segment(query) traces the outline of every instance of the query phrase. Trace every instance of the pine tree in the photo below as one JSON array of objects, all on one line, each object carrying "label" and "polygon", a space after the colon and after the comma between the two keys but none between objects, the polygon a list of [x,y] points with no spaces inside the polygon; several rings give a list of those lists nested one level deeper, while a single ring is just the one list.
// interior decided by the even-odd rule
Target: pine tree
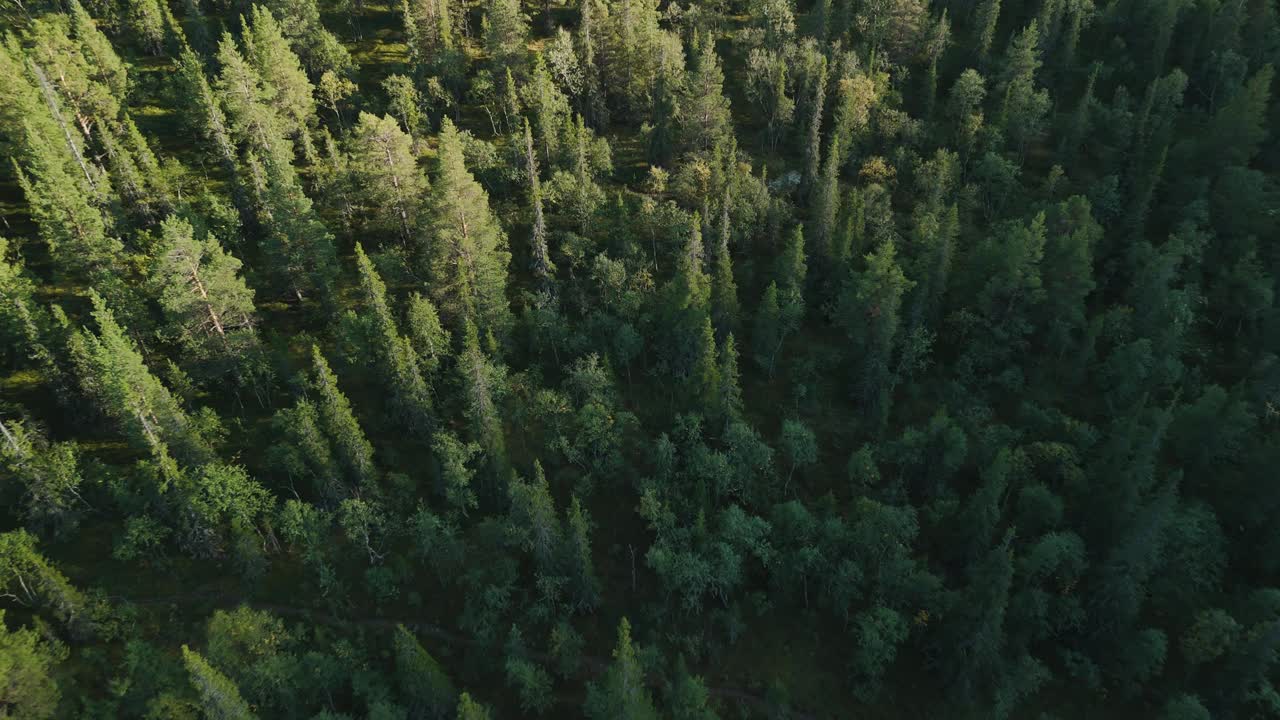
[{"label": "pine tree", "polygon": [[30,212],[60,271],[75,276],[97,279],[113,266],[113,259],[124,250],[122,243],[109,235],[103,215],[93,202],[98,195],[97,185],[89,180],[99,173],[89,168],[86,175],[69,168],[66,156],[67,147],[77,147],[74,140],[70,146],[63,139],[51,137],[31,122],[23,121],[24,149],[15,164],[19,183],[24,193]]},{"label": "pine tree", "polygon": [[522,12],[518,0],[487,0],[485,7],[485,21],[484,48],[497,76],[507,70],[519,67],[523,58],[529,30],[527,20]]},{"label": "pine tree", "polygon": [[811,189],[817,186],[819,179],[821,156],[821,132],[827,84],[827,62],[825,56],[820,60],[818,71],[814,77],[811,93],[811,114],[807,128],[807,142],[805,146],[805,171],[803,179],[805,186]]},{"label": "pine tree", "polygon": [[1040,66],[1038,43],[1039,33],[1033,20],[1024,30],[1012,39],[1004,60],[1003,78],[1001,85],[1003,96],[1000,119],[1000,125],[1020,153],[1024,151],[1027,143],[1039,135],[1050,101],[1047,90],[1036,88],[1036,73]]},{"label": "pine tree", "polygon": [[482,449],[475,442],[463,443],[452,432],[442,431],[434,434],[432,438],[432,450],[440,466],[441,476],[446,500],[452,508],[465,517],[472,510],[478,507],[478,503],[473,485],[474,471],[469,465]]},{"label": "pine tree", "polygon": [[338,386],[337,379],[317,345],[311,347],[312,373],[310,388],[315,394],[315,407],[319,425],[335,448],[336,454],[348,477],[355,487],[368,491],[376,486],[377,472],[374,462],[374,450],[361,428],[348,399]]},{"label": "pine tree", "polygon": [[263,82],[269,104],[284,122],[284,133],[297,141],[306,157],[310,158],[314,153],[309,129],[316,124],[316,104],[313,87],[296,55],[283,35],[280,25],[269,9],[257,4],[252,9],[250,22],[244,30],[243,39],[247,58]]},{"label": "pine tree", "polygon": [[159,260],[152,272],[152,283],[159,292],[159,301],[173,333],[183,348],[189,361],[206,366],[215,374],[234,368],[257,346],[253,293],[239,276],[241,261],[225,252],[216,238],[209,234],[198,240],[190,223],[177,217],[170,217],[161,224],[161,243]]},{"label": "pine tree", "polygon": [[538,142],[544,159],[549,162],[560,156],[562,139],[566,134],[567,126],[570,121],[570,106],[568,100],[552,78],[542,53],[534,56],[533,68],[529,81],[521,89],[520,95],[531,114]]},{"label": "pine tree", "polygon": [[426,179],[417,167],[412,138],[404,132],[389,115],[379,117],[362,112],[347,141],[349,157],[348,164],[357,198],[373,216],[368,228],[374,232],[398,235],[402,244],[408,246],[418,234],[418,216],[426,187]]},{"label": "pine tree", "polygon": [[456,720],[490,720],[490,714],[487,708],[483,705],[474,701],[467,692],[463,692],[459,697]]},{"label": "pine tree", "polygon": [[614,660],[599,683],[590,683],[583,713],[591,720],[611,720],[615,718],[626,718],[630,720],[656,720],[659,715],[647,690],[637,648],[632,645],[630,622],[624,617],[620,623],[618,633],[618,642],[613,653]]},{"label": "pine tree", "polygon": [[[229,32],[224,34],[219,44],[217,58],[220,70],[215,86],[226,112],[231,134],[261,155],[292,153],[292,148],[281,147],[289,143],[285,138],[291,131],[289,124],[270,104],[272,93],[257,70],[242,54]],[[222,139],[218,138],[216,103],[210,103],[206,109],[208,128],[206,129],[219,145],[220,152],[226,155],[226,149],[221,146]],[[194,70],[187,70],[189,77],[194,74]]]},{"label": "pine tree", "polygon": [[202,60],[190,48],[184,49],[177,62],[177,73],[185,106],[190,110],[187,121],[196,133],[213,146],[217,156],[228,170],[234,172],[236,165],[236,151],[231,139],[227,118],[204,72]]},{"label": "pine tree", "polygon": [[410,340],[400,334],[386,297],[386,287],[361,245],[357,243],[355,250],[361,290],[372,335],[374,358],[379,374],[399,417],[417,429],[428,429],[433,424],[431,390],[421,374],[423,363]]},{"label": "pine tree", "polygon": [[37,429],[20,421],[0,419],[0,466],[24,491],[22,514],[30,526],[65,530],[73,524],[79,510],[88,506],[78,491],[83,479],[78,465],[79,449],[75,443],[51,443]]},{"label": "pine tree", "polygon": [[59,662],[66,657],[66,648],[57,641],[34,629],[20,628],[12,631],[4,624],[4,611],[0,609],[0,675],[6,678],[5,689],[0,695],[0,699],[12,717],[34,720],[46,720],[55,717],[59,704],[60,692],[56,680]]},{"label": "pine tree", "polygon": [[940,218],[937,212],[928,211],[922,212],[915,218],[914,241],[917,247],[915,277],[919,278],[915,287],[915,298],[912,309],[912,323],[918,327],[933,320],[941,309],[943,297],[947,289],[955,248],[955,242],[959,231],[958,208],[952,203]]},{"label": "pine tree", "polygon": [[451,121],[446,118],[441,131],[439,153],[439,177],[434,185],[429,208],[429,236],[425,243],[423,266],[431,280],[433,299],[447,317],[460,323],[469,319],[500,338],[506,335],[512,320],[506,297],[507,267],[510,260],[505,233],[490,209],[487,194],[467,170],[464,160],[461,137]]},{"label": "pine tree", "polygon": [[242,698],[236,685],[221,672],[208,663],[201,655],[184,645],[182,648],[183,660],[191,684],[198,694],[205,716],[211,720],[251,720],[256,717],[247,702]]}]

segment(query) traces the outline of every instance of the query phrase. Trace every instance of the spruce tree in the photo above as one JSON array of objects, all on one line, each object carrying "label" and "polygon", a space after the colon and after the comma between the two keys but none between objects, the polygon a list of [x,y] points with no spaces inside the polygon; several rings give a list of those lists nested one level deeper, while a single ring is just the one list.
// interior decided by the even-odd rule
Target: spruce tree
[{"label": "spruce tree", "polygon": [[617,718],[627,718],[631,720],[657,720],[659,714],[646,687],[644,675],[636,647],[632,643],[630,622],[624,617],[619,624],[618,641],[613,653],[613,661],[600,682],[590,684],[583,712],[591,720],[603,720]]},{"label": "spruce tree", "polygon": [[249,705],[242,697],[237,686],[219,670],[211,665],[198,653],[184,645],[182,649],[183,661],[188,674],[189,681],[199,697],[205,716],[211,720],[251,720],[256,717]]},{"label": "spruce tree", "polygon": [[400,334],[386,296],[386,287],[361,245],[356,244],[356,261],[367,320],[372,333],[371,342],[378,374],[400,418],[419,430],[430,428],[433,422],[431,391],[422,374],[423,362],[409,339]]},{"label": "spruce tree", "polygon": [[96,334],[83,330],[77,337],[76,349],[82,387],[104,415],[112,419],[135,445],[159,457],[172,450],[181,462],[196,465],[212,460],[214,451],[195,420],[189,416],[166,386],[152,374],[133,340],[129,338],[101,297],[92,293],[93,316],[99,328]]},{"label": "spruce tree", "polygon": [[[313,345],[311,349],[312,376],[308,387],[315,393],[315,409],[319,424],[335,449],[337,457],[354,487],[366,491],[376,487],[377,471],[374,462],[374,450],[361,428],[348,399],[338,385],[337,378],[318,347]],[[310,421],[307,410],[302,410],[303,421]]]},{"label": "spruce tree", "polygon": [[738,326],[740,310],[731,254],[729,247],[730,228],[729,205],[727,196],[722,205],[721,231],[714,258],[714,265],[711,283],[711,311],[715,326],[720,335],[729,333]]},{"label": "spruce tree", "polygon": [[546,286],[552,280],[555,267],[550,258],[547,243],[547,228],[543,210],[542,193],[537,164],[529,122],[526,117],[524,124],[525,167],[529,185],[529,199],[533,213],[530,243],[530,267],[535,277]]}]

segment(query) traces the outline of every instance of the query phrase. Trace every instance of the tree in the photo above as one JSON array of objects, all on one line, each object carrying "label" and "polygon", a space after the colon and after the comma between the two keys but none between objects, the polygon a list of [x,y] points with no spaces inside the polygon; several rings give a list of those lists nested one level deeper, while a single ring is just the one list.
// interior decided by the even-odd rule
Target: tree
[{"label": "tree", "polygon": [[79,510],[88,506],[78,491],[83,481],[79,466],[79,449],[75,442],[51,443],[35,429],[20,421],[0,419],[0,465],[24,490],[24,514],[29,525],[37,527],[50,527],[59,531],[69,529],[74,522]]},{"label": "tree", "polygon": [[1036,23],[1032,21],[1025,29],[1011,40],[1005,57],[1000,88],[1003,98],[999,123],[1020,154],[1025,152],[1027,143],[1039,135],[1044,118],[1049,109],[1050,100],[1047,90],[1036,88],[1036,72],[1041,64],[1038,47],[1039,34]]},{"label": "tree", "polygon": [[555,271],[555,267],[549,256],[546,222],[543,211],[541,183],[538,174],[538,166],[533,146],[533,141],[529,123],[527,117],[524,121],[525,167],[529,185],[529,199],[533,212],[530,242],[530,264],[535,277],[545,285],[550,284]]},{"label": "tree", "polygon": [[77,360],[82,388],[95,402],[101,412],[114,421],[134,444],[158,457],[172,450],[180,461],[198,465],[212,459],[212,447],[196,419],[189,416],[166,386],[152,374],[133,340],[129,338],[101,297],[93,293],[91,297],[94,307],[93,316],[99,328],[97,335],[84,330],[77,335]]},{"label": "tree", "polygon": [[732,130],[729,101],[723,94],[724,75],[712,39],[708,36],[703,42],[698,51],[696,64],[690,70],[682,90],[680,114],[684,147],[694,151],[706,151],[732,137]]},{"label": "tree", "polygon": [[570,591],[574,607],[580,611],[591,610],[600,603],[600,584],[595,575],[591,547],[591,523],[589,515],[582,507],[577,497],[573,496],[566,514],[564,543],[561,552],[569,580]]},{"label": "tree", "polygon": [[614,660],[599,683],[589,683],[587,696],[584,706],[584,714],[592,720],[623,718],[638,720],[657,719],[659,715],[645,686],[644,674],[638,655],[638,649],[632,644],[630,622],[624,617],[620,623],[618,633],[618,642],[613,653]]},{"label": "tree", "polygon": [[783,421],[780,442],[783,451],[786,455],[790,466],[787,477],[787,489],[796,471],[800,466],[807,466],[816,462],[818,458],[818,450],[816,440],[812,431],[803,422],[788,419]]},{"label": "tree", "polygon": [[382,381],[390,396],[397,415],[413,427],[421,429],[429,428],[433,424],[431,390],[421,373],[423,362],[409,339],[400,334],[386,297],[386,287],[361,246],[356,244],[356,257],[361,289],[368,316],[375,361]]},{"label": "tree", "polygon": [[66,656],[66,648],[31,629],[8,630],[4,622],[4,611],[0,609],[0,675],[6,679],[0,690],[0,706],[17,718],[29,718],[33,720],[43,720],[54,717],[59,706],[60,692],[54,676],[55,668]]},{"label": "tree", "polygon": [[707,412],[714,412],[718,402],[717,394],[720,386],[719,370],[717,360],[718,356],[714,332],[709,315],[704,315],[700,341],[697,345],[689,378],[693,396]]},{"label": "tree", "polygon": [[403,625],[397,625],[393,634],[393,645],[395,664],[395,677],[403,697],[408,701],[410,713],[416,717],[428,716],[443,717],[455,708],[458,696],[450,679],[436,660]]},{"label": "tree", "polygon": [[[337,272],[337,259],[332,235],[320,219],[303,189],[296,172],[289,160],[278,152],[269,152],[262,160],[261,168],[264,174],[265,186],[260,195],[260,218],[266,234],[264,249],[271,259],[274,273],[283,287],[299,301],[303,301],[306,295],[314,293],[323,301],[331,300],[332,285]],[[257,158],[250,157],[250,167],[257,165]]]},{"label": "tree", "polygon": [[499,338],[505,336],[512,322],[505,294],[507,268],[510,258],[505,234],[489,206],[488,196],[466,168],[461,135],[446,117],[441,131],[439,153],[439,174],[428,205],[428,236],[422,244],[422,268],[431,280],[433,300],[447,317],[460,323],[468,320]]},{"label": "tree", "polygon": [[374,232],[395,234],[406,247],[418,234],[418,215],[426,187],[426,180],[417,167],[412,138],[402,130],[388,114],[380,117],[362,112],[347,141],[349,158],[348,163],[358,200],[371,215],[368,228]]},{"label": "tree", "polygon": [[256,347],[254,294],[239,275],[242,263],[223,249],[217,238],[210,235],[198,239],[191,224],[179,217],[170,217],[161,224],[161,243],[159,260],[152,272],[152,283],[158,290],[160,304],[166,315],[171,333],[196,366],[208,365],[207,377],[215,377],[241,365]]},{"label": "tree", "polygon": [[481,447],[475,443],[462,443],[451,432],[436,432],[432,440],[432,449],[438,461],[447,501],[456,510],[464,516],[471,510],[476,508],[478,504],[472,485],[474,470],[468,466],[481,451]]},{"label": "tree", "polygon": [[551,574],[562,540],[561,526],[541,462],[534,460],[534,478],[528,482],[517,478],[510,484],[509,491],[511,503],[509,513],[513,531],[521,547],[532,554],[542,574]]},{"label": "tree", "polygon": [[485,6],[484,48],[496,76],[506,71],[517,69],[524,56],[528,33],[528,22],[517,0],[488,0]]},{"label": "tree", "polygon": [[985,62],[993,42],[1001,10],[1001,0],[983,0],[975,9],[974,13],[975,49],[980,62]]},{"label": "tree", "polygon": [[298,58],[283,35],[280,24],[270,10],[255,4],[242,38],[247,58],[261,79],[266,92],[267,101],[284,123],[283,134],[294,137],[308,158],[313,152],[309,131],[316,121],[316,112],[314,90]]},{"label": "tree", "polygon": [[457,369],[465,405],[464,413],[471,426],[472,437],[478,442],[488,458],[492,479],[505,484],[510,469],[507,458],[505,433],[498,412],[497,400],[506,390],[506,369],[490,360],[481,349],[477,329],[469,320],[464,329],[463,349],[458,358]]},{"label": "tree", "polygon": [[216,668],[211,665],[199,654],[183,644],[182,649],[183,661],[188,673],[190,683],[199,696],[205,715],[212,720],[249,720],[256,717],[234,683]]},{"label": "tree", "polygon": [[449,331],[443,327],[435,306],[427,297],[415,292],[409,298],[406,320],[406,333],[410,343],[417,354],[422,375],[429,385],[443,361],[449,354],[451,339]]},{"label": "tree", "polygon": [[728,198],[722,204],[720,240],[716,248],[711,286],[711,313],[717,331],[721,335],[729,333],[738,326],[740,310],[731,254],[729,247],[730,227]]},{"label": "tree", "polygon": [[490,720],[490,713],[486,707],[474,701],[467,692],[463,692],[459,697],[459,701],[457,709],[457,720]]},{"label": "tree", "polygon": [[315,406],[320,426],[333,444],[338,458],[352,483],[359,489],[368,490],[376,486],[377,472],[374,462],[374,451],[354,414],[349,401],[337,384],[337,378],[330,368],[318,346],[313,345],[311,349],[312,365],[312,378],[310,386],[316,396]]},{"label": "tree", "polygon": [[889,411],[894,381],[891,361],[898,337],[903,297],[913,286],[897,263],[895,244],[890,240],[881,245],[874,253],[866,256],[866,270],[854,273],[842,293],[839,312],[846,330],[852,340],[862,348],[862,364],[857,393],[865,404],[866,415],[878,427],[883,425]]},{"label": "tree", "polygon": [[738,364],[738,353],[733,333],[729,333],[721,346],[718,373],[719,386],[716,393],[716,398],[719,404],[718,416],[729,422],[740,419],[744,406]]}]

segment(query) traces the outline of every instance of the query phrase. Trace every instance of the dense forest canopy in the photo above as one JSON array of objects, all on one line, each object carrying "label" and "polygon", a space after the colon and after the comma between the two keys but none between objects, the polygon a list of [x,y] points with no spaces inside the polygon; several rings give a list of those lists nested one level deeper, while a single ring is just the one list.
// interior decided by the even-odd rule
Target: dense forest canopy
[{"label": "dense forest canopy", "polygon": [[1280,183],[1280,104],[1274,100],[1280,19],[1273,0],[219,0],[9,0],[0,10],[0,406],[0,718],[556,718],[1123,718],[1255,720],[1280,718]]}]

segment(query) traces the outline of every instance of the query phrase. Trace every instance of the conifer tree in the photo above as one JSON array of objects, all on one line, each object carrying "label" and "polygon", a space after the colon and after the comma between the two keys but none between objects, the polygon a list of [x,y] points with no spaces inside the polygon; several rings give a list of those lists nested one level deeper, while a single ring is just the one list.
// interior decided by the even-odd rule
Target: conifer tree
[{"label": "conifer tree", "polygon": [[513,530],[522,548],[532,554],[540,572],[551,575],[562,540],[561,524],[555,508],[554,501],[541,463],[535,460],[533,480],[527,482],[518,478],[513,481],[509,489],[511,502],[509,511]]},{"label": "conifer tree", "polygon": [[487,0],[485,7],[484,47],[496,75],[517,68],[523,58],[529,30],[527,20],[522,11],[518,0]]},{"label": "conifer tree", "polygon": [[591,545],[591,518],[576,496],[571,497],[570,505],[566,513],[564,542],[562,551],[569,582],[573,605],[580,611],[587,611],[595,608],[600,602],[600,584],[595,574]]},{"label": "conifer tree", "polygon": [[718,359],[714,330],[709,315],[704,314],[699,342],[696,347],[690,378],[691,389],[701,408],[711,414],[717,408],[717,396],[720,385]]},{"label": "conifer tree", "polygon": [[1013,38],[1005,57],[1001,87],[1003,95],[1000,118],[1000,125],[1020,153],[1024,151],[1028,141],[1037,137],[1049,108],[1050,99],[1047,90],[1036,88],[1036,73],[1041,64],[1038,47],[1039,34],[1036,24],[1033,20],[1024,30]]},{"label": "conifer tree", "polygon": [[438,662],[403,625],[398,625],[394,632],[393,643],[397,683],[409,703],[409,711],[416,716],[442,717],[455,707],[458,696],[452,682]]},{"label": "conifer tree", "polygon": [[313,87],[296,55],[283,35],[280,25],[270,10],[260,5],[255,5],[243,35],[243,41],[247,58],[261,79],[267,92],[267,101],[284,123],[283,133],[295,139],[306,157],[310,158],[314,152],[309,130],[316,122],[316,104]]},{"label": "conifer tree", "polygon": [[337,271],[337,258],[332,235],[315,212],[311,199],[305,194],[296,172],[287,158],[273,151],[265,156],[262,163],[264,186],[260,198],[260,214],[266,235],[265,250],[274,265],[273,272],[285,288],[300,301],[313,294],[328,302]]},{"label": "conifer tree", "polygon": [[695,151],[706,151],[732,137],[732,130],[729,101],[723,94],[724,74],[712,40],[708,35],[697,52],[697,61],[689,73],[683,88],[680,116],[685,147]]},{"label": "conifer tree", "polygon": [[25,149],[18,164],[18,180],[41,235],[62,272],[96,279],[110,267],[113,258],[124,249],[121,242],[109,234],[103,215],[91,202],[96,193],[79,177],[68,170],[62,156],[64,149],[61,142],[52,142],[28,123],[25,129]]},{"label": "conifer tree", "polygon": [[451,121],[446,118],[441,132],[439,154],[439,176],[433,187],[428,213],[430,220],[423,249],[423,268],[431,280],[432,295],[437,307],[450,319],[460,323],[469,320],[499,338],[506,335],[512,320],[506,297],[507,268],[510,258],[505,234],[489,206],[488,196],[467,170],[464,159],[461,137]]},{"label": "conifer tree", "polygon": [[584,709],[585,715],[592,720],[604,720],[608,718],[627,718],[631,720],[656,720],[659,716],[646,686],[637,648],[632,643],[630,622],[624,617],[620,623],[618,633],[618,642],[613,653],[613,662],[599,683],[590,683]]},{"label": "conifer tree", "polygon": [[421,373],[423,362],[410,340],[400,334],[386,296],[386,287],[361,245],[356,243],[356,258],[360,284],[370,329],[375,362],[379,373],[399,417],[419,429],[430,428],[433,422],[431,391]]},{"label": "conifer tree", "polygon": [[983,0],[975,7],[974,14],[975,50],[980,62],[985,62],[992,46],[1001,10],[1001,0]]},{"label": "conifer tree", "polygon": [[376,232],[395,234],[403,245],[408,246],[418,234],[418,217],[426,186],[426,179],[417,167],[412,138],[404,132],[390,116],[379,117],[362,112],[347,141],[349,156],[348,164],[357,198],[373,216],[368,228]]},{"label": "conifer tree", "polygon": [[30,527],[66,530],[72,525],[79,511],[89,507],[78,491],[83,481],[78,462],[79,450],[75,443],[52,443],[34,427],[20,421],[0,418],[0,467],[23,488],[23,514]]},{"label": "conifer tree", "polygon": [[[257,69],[242,55],[230,33],[224,33],[219,45],[217,56],[220,71],[215,85],[226,113],[232,135],[259,154],[269,156],[273,154],[292,153],[292,148],[282,148],[291,129],[286,119],[282,118],[270,104],[272,94]],[[225,154],[218,137],[216,103],[210,103],[206,110],[208,127],[206,131],[219,143],[219,150]],[[190,78],[195,70],[186,70]]]},{"label": "conifer tree", "polygon": [[465,406],[464,412],[471,426],[472,435],[485,451],[493,478],[500,483],[506,483],[509,468],[506,453],[506,440],[501,418],[498,413],[497,399],[505,390],[506,370],[489,359],[481,348],[478,332],[474,323],[467,321],[464,329],[462,349],[458,357],[457,370],[462,389]]},{"label": "conifer tree", "polygon": [[529,185],[529,198],[533,213],[530,243],[530,264],[535,277],[545,285],[552,279],[555,267],[550,258],[547,243],[547,229],[543,210],[542,193],[537,164],[529,122],[527,117],[524,121],[525,167]]},{"label": "conifer tree", "polygon": [[184,645],[182,649],[183,661],[188,674],[189,681],[199,697],[205,716],[213,720],[251,720],[256,717],[249,705],[242,697],[238,687],[220,671],[212,666],[198,653]]},{"label": "conifer tree", "polygon": [[914,285],[905,275],[897,263],[895,245],[890,239],[866,258],[867,269],[854,275],[846,287],[840,303],[840,313],[850,338],[862,349],[862,360],[857,393],[863,402],[867,417],[879,428],[887,417],[894,383],[892,361],[901,321],[900,312],[904,294]]},{"label": "conifer tree", "polygon": [[312,375],[310,385],[315,394],[315,409],[319,424],[335,449],[337,457],[354,486],[366,491],[376,486],[377,472],[374,462],[374,450],[360,426],[349,401],[338,385],[337,379],[318,347],[313,345],[311,349]]},{"label": "conifer tree", "polygon": [[199,365],[207,365],[214,374],[234,368],[257,346],[253,293],[239,276],[241,261],[225,252],[216,238],[210,235],[198,240],[190,223],[177,217],[171,217],[162,222],[160,258],[152,274],[152,282],[159,292],[159,300],[172,332],[187,354],[185,358]]},{"label": "conifer tree", "polygon": [[428,298],[415,291],[409,299],[406,322],[406,334],[410,343],[417,354],[421,373],[429,385],[443,361],[448,356],[451,342],[450,333],[443,327],[436,308]]},{"label": "conifer tree", "polygon": [[711,311],[715,326],[721,335],[731,332],[738,325],[740,310],[731,254],[729,248],[730,226],[728,197],[722,202],[721,231],[714,258],[711,294]]},{"label": "conifer tree", "polygon": [[132,442],[158,456],[165,455],[170,447],[182,463],[198,464],[212,460],[212,448],[201,432],[195,420],[188,415],[165,385],[150,372],[133,340],[126,335],[101,297],[94,293],[91,297],[94,307],[93,316],[100,330],[95,334],[83,330],[78,336],[78,360],[83,390],[96,402],[102,413],[117,423]]},{"label": "conifer tree", "polygon": [[474,701],[468,693],[463,692],[459,697],[456,720],[490,720],[490,714],[487,708],[483,705]]},{"label": "conifer tree", "polygon": [[741,419],[744,404],[740,382],[740,375],[738,367],[738,351],[733,333],[729,333],[721,346],[719,364],[717,376],[719,383],[716,395],[719,405],[719,416],[730,422]]},{"label": "conifer tree", "polygon": [[227,118],[204,72],[202,59],[187,47],[177,59],[177,72],[185,101],[189,110],[187,121],[197,134],[212,145],[217,156],[227,170],[234,172],[236,165],[236,151],[231,139]]}]

